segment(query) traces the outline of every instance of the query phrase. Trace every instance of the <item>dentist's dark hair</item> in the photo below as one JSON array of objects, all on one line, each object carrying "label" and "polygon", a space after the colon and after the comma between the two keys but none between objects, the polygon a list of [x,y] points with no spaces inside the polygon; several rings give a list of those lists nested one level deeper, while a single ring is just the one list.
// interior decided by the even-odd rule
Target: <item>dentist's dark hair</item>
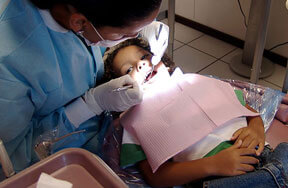
[{"label": "dentist's dark hair", "polygon": [[140,21],[148,17],[154,11],[159,9],[162,0],[30,0],[34,5],[41,9],[50,9],[54,6],[58,4],[68,4],[74,7],[78,11],[84,15],[95,27],[109,26],[114,27],[124,27],[131,26],[135,22]]}]

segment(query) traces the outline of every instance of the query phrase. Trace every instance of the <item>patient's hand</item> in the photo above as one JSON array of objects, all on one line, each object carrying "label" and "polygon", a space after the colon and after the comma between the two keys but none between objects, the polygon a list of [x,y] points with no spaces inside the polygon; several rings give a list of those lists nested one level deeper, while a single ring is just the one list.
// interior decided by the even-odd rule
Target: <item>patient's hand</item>
[{"label": "patient's hand", "polygon": [[259,163],[259,160],[254,157],[253,157],[256,153],[256,149],[245,148],[241,148],[242,140],[238,140],[234,145],[227,149],[223,150],[217,154],[211,157],[212,161],[214,165],[211,165],[214,169],[215,174],[212,175],[223,176],[232,176],[244,174],[247,172],[255,170],[254,169],[253,164],[255,164]]},{"label": "patient's hand", "polygon": [[241,148],[245,148],[254,149],[257,147],[256,154],[259,156],[262,152],[264,148],[265,140],[265,136],[264,127],[262,119],[258,116],[257,117],[247,118],[248,124],[248,126],[243,128],[238,129],[233,135],[231,139],[232,140],[237,142],[240,140],[242,140]]}]

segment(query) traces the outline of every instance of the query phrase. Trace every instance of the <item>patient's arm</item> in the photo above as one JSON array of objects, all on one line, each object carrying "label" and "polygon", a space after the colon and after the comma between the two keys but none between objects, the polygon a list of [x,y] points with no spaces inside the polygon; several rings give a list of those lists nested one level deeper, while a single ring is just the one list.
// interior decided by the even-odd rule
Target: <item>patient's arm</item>
[{"label": "patient's arm", "polygon": [[184,162],[175,162],[169,161],[160,166],[158,170],[153,174],[147,160],[142,161],[139,163],[139,167],[147,183],[154,187],[165,187],[170,186],[181,185],[208,177],[209,176],[231,176],[243,174],[249,171],[255,170],[251,164],[255,164],[259,162],[256,158],[246,155],[255,155],[255,149],[240,148],[242,141],[238,142],[229,148],[224,150],[213,156],[196,160]]},{"label": "patient's arm", "polygon": [[[243,149],[243,147],[253,149],[257,146],[258,146],[257,153],[257,155],[260,155],[262,152],[264,148],[265,140],[265,134],[264,125],[262,120],[260,116],[257,116],[253,117],[247,117],[248,126],[240,129],[235,132],[232,137],[231,140],[236,140],[236,142],[239,140],[243,140],[243,142],[241,146]],[[246,106],[247,108],[255,112],[255,110],[254,109],[247,105]]]}]

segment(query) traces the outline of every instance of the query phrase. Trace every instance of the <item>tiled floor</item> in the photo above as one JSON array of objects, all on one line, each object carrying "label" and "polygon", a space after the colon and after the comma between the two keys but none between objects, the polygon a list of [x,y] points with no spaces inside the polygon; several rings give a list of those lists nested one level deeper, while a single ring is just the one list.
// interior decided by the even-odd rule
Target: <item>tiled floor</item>
[{"label": "tiled floor", "polygon": [[[249,79],[240,76],[233,72],[229,67],[229,63],[234,56],[242,53],[242,49],[240,49],[232,45],[212,37],[196,30],[176,22],[175,25],[175,35],[173,57],[174,55],[174,61],[185,73],[190,72],[197,73],[205,75],[213,75],[222,78],[249,81]],[[282,90],[286,69],[282,66],[275,64],[275,70],[273,74],[269,77],[259,80],[257,84],[269,87],[275,89]],[[163,20],[163,22],[167,24],[167,19]]]}]

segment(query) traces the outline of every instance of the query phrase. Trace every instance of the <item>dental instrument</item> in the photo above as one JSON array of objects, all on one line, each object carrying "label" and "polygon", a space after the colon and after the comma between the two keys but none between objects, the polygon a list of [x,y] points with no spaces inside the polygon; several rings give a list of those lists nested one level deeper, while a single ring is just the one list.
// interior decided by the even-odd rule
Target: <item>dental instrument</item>
[{"label": "dental instrument", "polygon": [[133,88],[133,85],[127,85],[122,87],[121,87],[111,90],[114,92],[118,92],[126,90],[130,88]]},{"label": "dental instrument", "polygon": [[39,158],[41,160],[47,157],[51,154],[51,148],[53,144],[63,139],[72,135],[82,133],[86,131],[85,129],[83,130],[75,131],[62,136],[54,139],[52,140],[45,140],[41,141],[34,146],[34,150],[37,155]]}]

